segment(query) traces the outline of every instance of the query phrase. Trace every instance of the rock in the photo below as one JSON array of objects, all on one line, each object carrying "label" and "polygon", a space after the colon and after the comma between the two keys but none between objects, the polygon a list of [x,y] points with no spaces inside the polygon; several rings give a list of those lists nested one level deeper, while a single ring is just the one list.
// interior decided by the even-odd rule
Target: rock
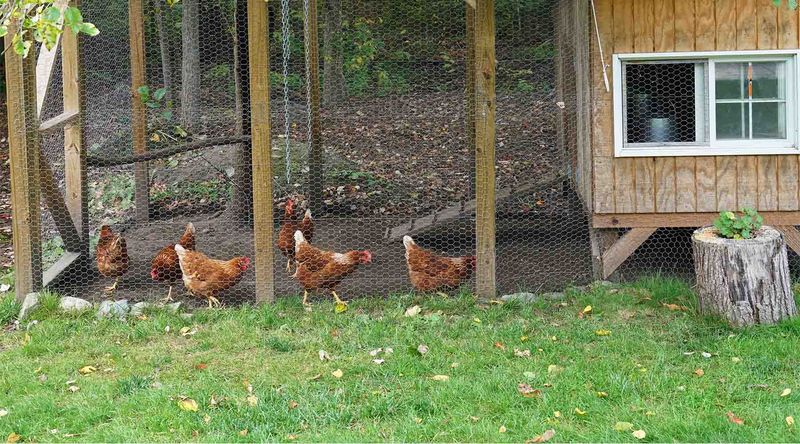
[{"label": "rock", "polygon": [[183,319],[188,320],[192,318],[193,316],[193,314],[191,313],[181,313],[180,316]]},{"label": "rock", "polygon": [[97,316],[98,318],[109,317],[116,317],[122,319],[124,319],[127,314],[129,310],[128,300],[120,300],[114,301],[106,300],[101,303],[99,309],[98,307]]},{"label": "rock", "polygon": [[21,320],[25,319],[33,311],[39,306],[39,294],[34,292],[26,295],[22,304],[21,308],[19,312],[18,319]]},{"label": "rock", "polygon": [[80,298],[66,296],[61,298],[59,305],[61,310],[67,312],[71,312],[80,311],[92,308],[92,304],[90,302]]},{"label": "rock", "polygon": [[173,313],[177,313],[180,309],[182,306],[182,302],[177,302],[165,305],[165,309]]},{"label": "rock", "polygon": [[533,293],[525,292],[516,293],[512,294],[504,295],[500,298],[504,302],[508,302],[515,301],[523,303],[531,303],[536,301],[540,299],[540,297]]},{"label": "rock", "polygon": [[130,315],[133,316],[138,316],[142,315],[145,310],[151,306],[148,302],[139,302],[137,303],[132,305],[130,311]]},{"label": "rock", "polygon": [[544,299],[555,300],[563,299],[566,295],[562,292],[550,292],[546,293],[543,293],[539,296]]}]

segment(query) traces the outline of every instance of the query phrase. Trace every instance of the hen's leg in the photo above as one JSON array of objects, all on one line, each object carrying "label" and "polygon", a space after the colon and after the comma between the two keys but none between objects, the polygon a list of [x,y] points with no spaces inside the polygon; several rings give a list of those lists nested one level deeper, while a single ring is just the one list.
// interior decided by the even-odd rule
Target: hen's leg
[{"label": "hen's leg", "polygon": [[222,304],[220,302],[216,297],[212,296],[209,296],[208,299],[209,308],[218,307]]},{"label": "hen's leg", "polygon": [[173,302],[172,293],[173,286],[171,285],[169,285],[168,295],[165,298],[161,299],[161,302],[165,303],[169,302]]},{"label": "hen's leg", "polygon": [[286,271],[287,273],[291,273],[291,265],[292,261],[290,257],[288,260],[287,258]]},{"label": "hen's leg", "polygon": [[312,304],[308,303],[308,291],[306,290],[304,290],[304,295],[302,301],[302,305],[305,306],[309,306]]},{"label": "hen's leg", "polygon": [[105,287],[104,291],[110,296],[113,294],[117,287],[120,279],[120,277],[117,277],[114,282],[111,286]]},{"label": "hen's leg", "polygon": [[334,290],[330,290],[334,298],[335,302],[335,310],[338,314],[347,310],[347,302],[346,302],[339,298],[337,294]]}]

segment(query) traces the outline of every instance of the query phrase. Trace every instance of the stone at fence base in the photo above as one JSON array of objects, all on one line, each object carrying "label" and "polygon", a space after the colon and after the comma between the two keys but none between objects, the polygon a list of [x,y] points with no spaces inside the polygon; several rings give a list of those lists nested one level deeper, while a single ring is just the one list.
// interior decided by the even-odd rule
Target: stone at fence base
[{"label": "stone at fence base", "polygon": [[551,292],[538,294],[527,292],[521,292],[519,293],[509,294],[501,296],[500,300],[504,302],[509,302],[514,301],[522,303],[532,303],[541,300],[554,300],[561,299],[565,297],[564,293],[558,292]]},{"label": "stone at fence base", "polygon": [[119,300],[115,301],[107,300],[101,303],[96,314],[98,318],[111,317],[117,317],[123,320],[128,313],[129,309],[128,300]]},{"label": "stone at fence base", "polygon": [[145,310],[151,306],[148,302],[139,302],[132,305],[130,311],[130,315],[133,316],[138,316],[142,315]]},{"label": "stone at fence base", "polygon": [[18,320],[23,320],[34,310],[39,306],[39,293],[34,292],[26,295],[24,299],[18,315]]},{"label": "stone at fence base", "polygon": [[79,311],[86,310],[92,308],[92,303],[81,298],[73,297],[65,296],[67,297],[62,297],[59,303],[59,306],[62,311],[69,312]]},{"label": "stone at fence base", "polygon": [[182,306],[182,302],[176,302],[169,304],[165,305],[165,308],[169,311],[173,313],[177,313],[181,308]]}]

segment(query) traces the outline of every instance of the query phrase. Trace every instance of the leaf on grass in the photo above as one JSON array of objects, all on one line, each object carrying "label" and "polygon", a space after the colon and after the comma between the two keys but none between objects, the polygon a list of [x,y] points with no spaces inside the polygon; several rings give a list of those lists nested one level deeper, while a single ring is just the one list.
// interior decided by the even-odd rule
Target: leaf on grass
[{"label": "leaf on grass", "polygon": [[535,437],[530,440],[526,441],[526,444],[537,443],[541,443],[546,442],[553,438],[555,434],[556,433],[554,429],[548,429],[542,434]]},{"label": "leaf on grass", "polygon": [[581,416],[585,416],[587,413],[586,411],[582,410],[581,409],[576,407],[574,410],[577,415]]},{"label": "leaf on grass", "polygon": [[97,368],[93,366],[85,366],[79,369],[79,373],[83,375],[87,375],[93,373],[97,371]]},{"label": "leaf on grass", "polygon": [[178,403],[178,405],[181,409],[185,411],[196,412],[198,411],[198,403],[194,400],[190,398],[182,397]]},{"label": "leaf on grass", "polygon": [[637,439],[641,440],[645,438],[646,437],[646,433],[645,431],[640,429],[632,432],[632,436],[633,436]]},{"label": "leaf on grass", "polygon": [[289,434],[288,436],[287,434],[287,440],[292,441],[298,439],[298,436],[293,434]]},{"label": "leaf on grass", "polygon": [[671,311],[688,311],[688,307],[683,306],[675,304],[662,303],[662,306],[670,310]]},{"label": "leaf on grass", "polygon": [[700,377],[704,376],[704,370],[701,368],[697,368],[693,373],[698,377]]},{"label": "leaf on grass", "polygon": [[417,348],[417,352],[421,355],[424,355],[428,353],[429,351],[429,349],[427,345],[423,344],[419,344]]},{"label": "leaf on grass", "polygon": [[609,394],[606,392],[602,391],[598,391],[596,394],[598,398],[608,398]]},{"label": "leaf on grass", "polygon": [[516,357],[525,358],[529,358],[531,357],[531,353],[530,349],[520,350],[516,348],[514,350],[514,354]]},{"label": "leaf on grass", "polygon": [[743,425],[744,421],[740,418],[736,416],[733,412],[729,411],[726,414],[726,415],[729,421],[735,424],[739,425]]},{"label": "leaf on grass", "polygon": [[320,374],[315,375],[308,379],[310,380],[308,381],[312,381],[320,379],[322,376],[321,372]]},{"label": "leaf on grass", "polygon": [[620,432],[624,432],[629,431],[633,429],[633,424],[629,422],[618,422],[620,421],[616,422],[614,426],[614,430]]},{"label": "leaf on grass", "polygon": [[299,404],[295,401],[294,400],[290,400],[288,404],[289,411],[290,410],[292,410],[298,407]]},{"label": "leaf on grass", "polygon": [[247,402],[250,407],[256,407],[258,403],[258,397],[252,394],[251,394],[247,396],[246,399]]},{"label": "leaf on grass", "polygon": [[201,371],[206,369],[207,368],[207,364],[205,363],[199,363],[195,365],[195,369]]},{"label": "leaf on grass", "polygon": [[321,361],[332,360],[331,356],[324,350],[319,350],[318,354]]},{"label": "leaf on grass", "polygon": [[343,377],[344,372],[340,369],[337,369],[331,373],[332,375],[333,376],[338,379],[339,378]]},{"label": "leaf on grass", "polygon": [[348,310],[348,306],[346,303],[342,302],[336,302],[335,305],[335,313],[339,314],[342,313],[346,312]]},{"label": "leaf on grass", "polygon": [[541,390],[535,389],[526,383],[518,383],[518,391],[522,396],[530,398],[536,398],[541,396]]},{"label": "leaf on grass", "polygon": [[246,437],[248,434],[248,429],[244,429],[240,431],[239,430],[238,435],[242,437]]},{"label": "leaf on grass", "polygon": [[712,356],[712,354],[707,352],[703,352],[701,353],[702,357],[707,358],[711,358]]},{"label": "leaf on grass", "polygon": [[780,396],[783,397],[789,396],[792,392],[792,389],[790,388],[786,388],[781,392]]},{"label": "leaf on grass", "polygon": [[80,390],[80,387],[79,387],[75,385],[70,385],[68,388],[69,391],[73,393],[74,393]]},{"label": "leaf on grass", "polygon": [[733,363],[737,363],[741,362],[741,359],[738,357],[732,357],[731,360]]},{"label": "leaf on grass", "polygon": [[194,329],[189,328],[191,327],[184,327],[179,330],[179,334],[184,337],[188,337],[193,335],[197,333],[198,332]]},{"label": "leaf on grass", "polygon": [[0,418],[4,417],[8,415],[8,410],[6,409],[0,409]]},{"label": "leaf on grass", "polygon": [[562,415],[560,411],[554,411],[553,414],[554,418],[561,418]]},{"label": "leaf on grass", "polygon": [[207,414],[205,414],[203,418],[203,421],[207,424],[209,424],[210,423],[212,418]]},{"label": "leaf on grass", "polygon": [[785,419],[786,424],[790,427],[794,426],[795,422],[793,416],[787,416]]},{"label": "leaf on grass", "polygon": [[20,435],[14,432],[13,432],[9,434],[6,439],[6,443],[16,443],[16,442],[20,441],[21,437]]},{"label": "leaf on grass", "polygon": [[372,350],[369,352],[370,356],[374,357],[378,355],[379,353],[383,351],[382,347],[377,349]]},{"label": "leaf on grass", "polygon": [[581,319],[591,314],[592,312],[592,307],[591,305],[587,305],[585,308],[578,313],[578,318]]},{"label": "leaf on grass", "polygon": [[548,374],[555,374],[560,373],[563,369],[563,368],[557,365],[552,364],[548,366],[547,371]]},{"label": "leaf on grass", "polygon": [[506,433],[507,430],[505,426],[503,425],[502,424],[499,428],[498,432],[501,433]]},{"label": "leaf on grass", "polygon": [[0,293],[5,292],[6,292],[12,287],[8,284],[0,284]]},{"label": "leaf on grass", "polygon": [[450,377],[447,375],[438,374],[431,377],[431,379],[435,381],[444,382],[449,381]]},{"label": "leaf on grass", "polygon": [[413,306],[408,308],[405,312],[405,316],[408,317],[413,317],[419,314],[422,310],[420,306],[419,305],[415,305]]},{"label": "leaf on grass", "polygon": [[386,361],[383,359],[374,359],[372,362],[378,365],[380,365],[384,363]]},{"label": "leaf on grass", "polygon": [[495,342],[494,345],[494,347],[504,351],[506,350],[506,346],[503,343],[499,342]]},{"label": "leaf on grass", "polygon": [[612,333],[611,332],[610,330],[599,329],[601,330],[596,330],[595,333],[598,336],[608,336]]}]

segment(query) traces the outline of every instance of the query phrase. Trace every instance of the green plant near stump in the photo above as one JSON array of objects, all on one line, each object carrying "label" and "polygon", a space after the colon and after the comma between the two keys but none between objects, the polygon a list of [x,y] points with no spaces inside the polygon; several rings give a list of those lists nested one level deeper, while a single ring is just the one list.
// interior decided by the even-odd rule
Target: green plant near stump
[{"label": "green plant near stump", "polygon": [[721,212],[719,217],[714,221],[714,225],[721,237],[739,240],[752,238],[757,230],[761,228],[763,224],[763,218],[755,209],[749,208],[743,208],[740,215],[730,211]]}]

